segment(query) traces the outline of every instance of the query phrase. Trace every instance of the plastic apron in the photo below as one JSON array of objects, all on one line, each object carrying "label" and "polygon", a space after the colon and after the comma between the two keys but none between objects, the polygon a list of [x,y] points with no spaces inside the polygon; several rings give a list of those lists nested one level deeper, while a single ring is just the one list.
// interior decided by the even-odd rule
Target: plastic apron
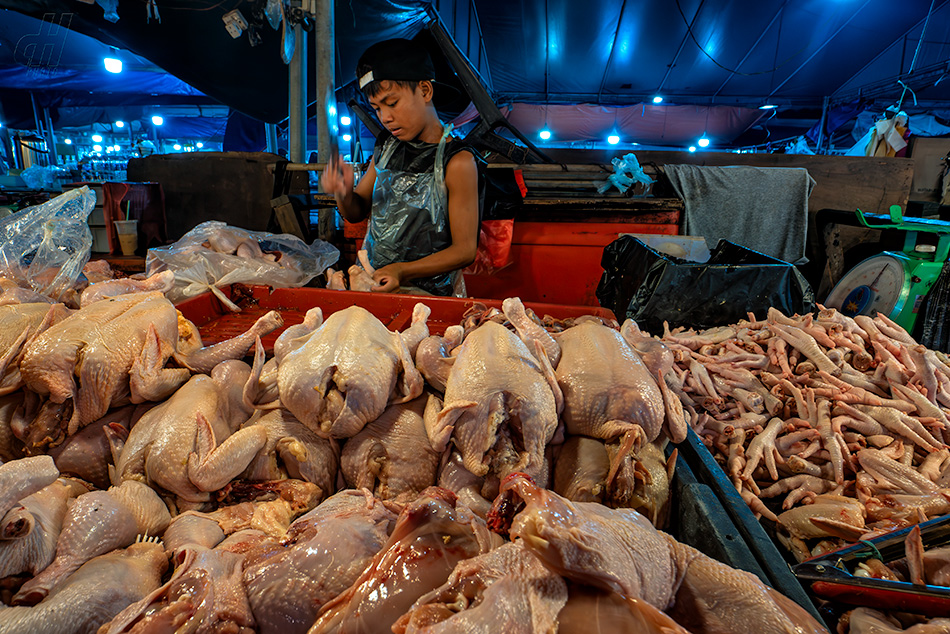
[{"label": "plastic apron", "polygon": [[[417,260],[447,248],[452,243],[449,225],[444,170],[445,145],[453,127],[447,126],[437,147],[433,169],[428,172],[419,173],[389,169],[389,162],[399,142],[393,137],[384,144],[376,166],[376,179],[373,193],[372,208],[367,235],[364,244],[371,264],[377,269],[392,263]],[[408,283],[434,295],[450,296],[456,283],[461,277],[460,270],[412,280]]]}]

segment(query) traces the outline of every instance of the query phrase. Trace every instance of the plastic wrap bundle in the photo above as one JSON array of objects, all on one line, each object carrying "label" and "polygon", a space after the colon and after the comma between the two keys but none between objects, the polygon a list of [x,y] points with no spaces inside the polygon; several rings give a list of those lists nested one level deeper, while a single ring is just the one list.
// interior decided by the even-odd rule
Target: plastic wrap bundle
[{"label": "plastic wrap bundle", "polygon": [[237,283],[266,285],[277,288],[299,287],[304,285],[339,259],[339,251],[328,243],[318,240],[309,245],[295,236],[251,231],[231,226],[219,221],[208,221],[198,225],[172,245],[148,250],[146,262],[147,275],[151,275],[168,269],[175,273],[175,285],[166,295],[174,303],[210,290],[232,310],[240,310],[225,297],[218,288]]},{"label": "plastic wrap bundle", "polygon": [[87,220],[96,203],[96,195],[87,186],[68,192],[39,205],[28,208],[0,220],[0,275],[17,281],[20,285],[34,290],[55,300],[60,300],[63,294],[74,286],[90,256],[92,237]]}]

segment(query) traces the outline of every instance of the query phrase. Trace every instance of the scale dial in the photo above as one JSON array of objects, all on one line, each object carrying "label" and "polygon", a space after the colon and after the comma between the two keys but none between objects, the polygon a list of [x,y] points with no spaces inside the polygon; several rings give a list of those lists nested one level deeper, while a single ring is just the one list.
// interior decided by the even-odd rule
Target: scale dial
[{"label": "scale dial", "polygon": [[910,283],[902,260],[891,255],[883,254],[863,261],[846,274],[833,289],[826,300],[825,305],[837,309],[847,316],[862,315],[875,315],[879,312],[888,316],[905,302],[909,291]]}]

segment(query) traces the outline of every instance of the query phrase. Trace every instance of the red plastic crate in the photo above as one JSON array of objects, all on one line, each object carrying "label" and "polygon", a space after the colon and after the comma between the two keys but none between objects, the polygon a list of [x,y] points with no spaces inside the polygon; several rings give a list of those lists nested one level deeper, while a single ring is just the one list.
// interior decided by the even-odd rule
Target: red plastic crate
[{"label": "red plastic crate", "polygon": [[[621,222],[612,223],[604,222],[575,223],[571,222],[523,222],[515,221],[510,255],[512,264],[491,275],[466,275],[465,280],[468,291],[478,296],[495,298],[519,295],[525,302],[534,301],[568,305],[598,307],[595,291],[603,273],[601,262],[604,248],[623,233],[641,233],[677,235],[679,225],[671,224]],[[662,219],[676,214],[663,214]],[[653,219],[661,219],[658,213]]]},{"label": "red plastic crate", "polygon": [[[355,305],[363,307],[380,319],[390,330],[400,331],[409,326],[415,304],[421,301],[430,307],[429,329],[432,334],[442,334],[448,326],[459,324],[465,312],[476,303],[501,309],[502,299],[470,299],[332,290],[312,288],[274,289],[264,286],[250,286],[255,304],[247,307],[238,313],[231,312],[211,292],[180,302],[177,307],[181,314],[197,326],[205,346],[242,334],[260,317],[270,310],[278,310],[284,319],[284,328],[302,322],[307,310],[320,305],[325,318],[337,311]],[[613,312],[603,308],[587,306],[572,306],[525,302],[540,317],[547,315],[559,319],[591,315],[613,320]],[[283,330],[282,328],[261,340],[269,353],[276,339]],[[232,299],[231,288],[222,289],[225,295]]]}]

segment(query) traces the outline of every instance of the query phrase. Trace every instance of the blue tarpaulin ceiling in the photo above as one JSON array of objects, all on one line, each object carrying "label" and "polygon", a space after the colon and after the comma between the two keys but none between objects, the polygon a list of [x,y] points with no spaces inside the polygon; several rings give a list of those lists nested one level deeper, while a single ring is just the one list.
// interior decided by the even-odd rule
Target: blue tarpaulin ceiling
[{"label": "blue tarpaulin ceiling", "polygon": [[[731,142],[760,117],[728,116],[721,108],[755,109],[768,103],[780,106],[776,122],[797,120],[803,132],[816,121],[826,100],[831,108],[858,100],[878,108],[898,100],[906,84],[905,105],[946,109],[950,90],[950,0],[910,0],[897,4],[880,0],[671,0],[662,2],[549,0],[436,0],[432,1],[342,0],[335,3],[338,87],[353,81],[353,68],[361,51],[374,41],[391,37],[412,37],[424,27],[430,5],[476,68],[500,104],[593,104],[607,107],[651,103],[640,114],[662,113],[666,130],[659,142],[674,143],[677,113],[662,106],[689,106],[694,127],[698,106],[706,119],[735,121],[724,133],[723,143]],[[31,91],[46,106],[102,105],[106,103],[221,103],[266,122],[284,119],[287,111],[287,71],[280,58],[280,35],[263,20],[263,0],[157,0],[162,22],[148,19],[146,1],[119,0],[117,23],[104,20],[102,7],[71,0],[0,0],[0,37],[0,101],[6,117],[32,118],[23,98]],[[261,42],[252,47],[248,35],[233,40],[226,31],[221,17],[237,7],[257,29]],[[112,45],[120,49],[127,71],[112,77],[101,68],[101,57]],[[550,123],[551,112],[514,105],[511,111],[532,122]],[[64,36],[49,27],[68,18],[70,29],[96,39]],[[664,103],[653,110],[653,96],[663,95]],[[601,134],[599,126],[587,126],[589,134]],[[28,55],[24,42],[34,45]]]}]

